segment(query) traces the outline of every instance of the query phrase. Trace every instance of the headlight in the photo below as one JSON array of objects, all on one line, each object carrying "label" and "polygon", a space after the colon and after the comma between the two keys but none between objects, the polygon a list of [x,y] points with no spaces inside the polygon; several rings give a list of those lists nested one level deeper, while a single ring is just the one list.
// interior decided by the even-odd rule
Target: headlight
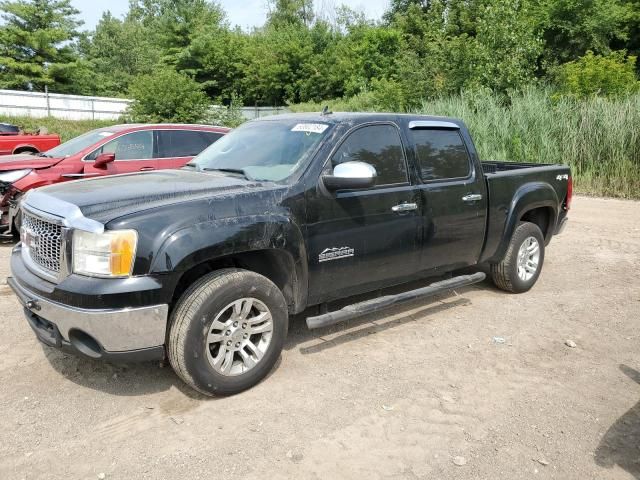
[{"label": "headlight", "polygon": [[20,170],[17,170],[0,173],[0,181],[9,183],[13,183],[21,179],[27,175],[33,170],[30,169],[24,169]]},{"label": "headlight", "polygon": [[130,276],[134,264],[137,242],[137,232],[133,230],[118,230],[108,231],[98,234],[77,230],[73,232],[73,272],[85,275],[101,277],[125,277]]}]

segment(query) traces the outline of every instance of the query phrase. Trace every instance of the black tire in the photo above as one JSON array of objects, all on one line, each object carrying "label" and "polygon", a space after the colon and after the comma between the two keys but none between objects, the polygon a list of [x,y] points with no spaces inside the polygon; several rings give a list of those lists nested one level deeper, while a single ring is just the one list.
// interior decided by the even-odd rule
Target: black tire
[{"label": "black tire", "polygon": [[[502,262],[491,264],[491,274],[494,284],[499,288],[506,291],[514,293],[522,293],[531,289],[539,277],[544,262],[545,248],[543,235],[539,227],[535,224],[528,222],[520,222],[514,231]],[[518,257],[521,246],[530,236],[537,240],[539,248],[539,257],[536,270],[532,277],[525,280],[518,275]]]},{"label": "black tire", "polygon": [[[172,315],[167,347],[170,364],[181,379],[194,389],[208,396],[235,394],[250,388],[267,376],[280,356],[288,330],[288,312],[286,302],[282,293],[275,284],[265,277],[254,272],[231,268],[217,271],[207,275],[196,282],[180,298]],[[206,338],[217,315],[223,312],[231,303],[243,298],[253,298],[259,300],[269,309],[273,324],[273,328],[268,346],[262,357],[257,364],[245,372],[231,377],[215,370],[209,359]]]}]

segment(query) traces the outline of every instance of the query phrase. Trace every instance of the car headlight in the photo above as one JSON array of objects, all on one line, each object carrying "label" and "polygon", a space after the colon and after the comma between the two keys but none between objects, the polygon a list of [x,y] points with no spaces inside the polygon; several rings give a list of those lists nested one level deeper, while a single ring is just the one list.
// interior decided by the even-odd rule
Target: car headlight
[{"label": "car headlight", "polygon": [[101,277],[126,277],[131,275],[135,258],[137,243],[137,232],[133,230],[120,230],[106,231],[100,234],[92,233],[76,229],[73,233],[73,272],[80,274]]},{"label": "car headlight", "polygon": [[13,183],[21,179],[27,175],[33,170],[29,169],[23,169],[21,170],[16,170],[5,172],[0,173],[0,182]]}]

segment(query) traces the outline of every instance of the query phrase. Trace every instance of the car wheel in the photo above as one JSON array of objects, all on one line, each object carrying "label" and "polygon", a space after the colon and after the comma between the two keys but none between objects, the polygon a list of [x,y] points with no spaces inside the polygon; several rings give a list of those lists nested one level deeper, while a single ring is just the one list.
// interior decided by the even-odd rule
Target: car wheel
[{"label": "car wheel", "polygon": [[500,289],[515,293],[522,293],[531,289],[539,277],[544,261],[545,248],[543,234],[538,226],[529,222],[521,222],[516,228],[511,239],[506,253],[502,261],[491,265],[491,273],[494,284]]},{"label": "car wheel", "polygon": [[173,312],[168,341],[168,357],[173,368],[183,381],[205,395],[229,395],[241,392],[257,384],[270,372],[280,355],[288,329],[288,312],[286,302],[282,293],[275,284],[265,277],[254,272],[238,269],[224,269],[205,276],[189,288],[182,296]]}]

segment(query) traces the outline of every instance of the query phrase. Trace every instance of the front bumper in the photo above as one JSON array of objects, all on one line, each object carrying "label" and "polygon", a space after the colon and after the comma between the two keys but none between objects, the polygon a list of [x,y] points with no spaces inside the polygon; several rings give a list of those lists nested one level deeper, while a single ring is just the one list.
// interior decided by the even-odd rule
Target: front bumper
[{"label": "front bumper", "polygon": [[[103,279],[100,286],[108,292],[102,292],[96,284],[92,292],[85,294],[68,290],[62,291],[56,286],[37,277],[24,268],[19,247],[14,250],[12,257],[12,271],[15,277],[9,277],[7,281],[24,307],[27,319],[39,340],[48,345],[95,358],[125,361],[163,359],[169,305],[158,302],[143,302],[150,293],[136,291],[137,281],[124,284]],[[128,285],[129,289],[130,306],[121,305],[121,299]],[[115,296],[107,294],[116,287],[118,291]],[[91,303],[89,308],[77,303]],[[152,297],[159,296],[161,290]]]},{"label": "front bumper", "polygon": [[94,310],[75,308],[48,301],[21,286],[10,276],[7,281],[24,307],[27,319],[41,342],[61,349],[64,343],[86,355],[97,358],[107,357],[111,354],[133,354],[138,351],[158,348],[162,350],[164,344],[168,310],[167,305],[125,309],[106,309]]}]

